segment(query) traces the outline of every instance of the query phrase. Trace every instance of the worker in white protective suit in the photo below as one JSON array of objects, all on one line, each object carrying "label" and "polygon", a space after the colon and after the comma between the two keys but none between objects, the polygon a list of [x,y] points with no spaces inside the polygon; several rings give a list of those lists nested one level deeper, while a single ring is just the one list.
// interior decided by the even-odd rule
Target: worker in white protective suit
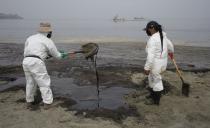
[{"label": "worker in white protective suit", "polygon": [[147,25],[145,29],[144,29],[149,37],[149,39],[147,42],[146,50],[147,54],[146,62],[144,68],[144,72],[147,76],[148,74],[149,87],[150,95],[146,97],[147,99],[145,103],[146,104],[148,105],[153,104],[159,105],[161,95],[161,91],[164,89],[162,81],[161,73],[165,71],[167,66],[168,55],[171,57],[169,58],[173,58],[174,48],[172,42],[167,38],[166,33],[162,31],[162,27],[155,21],[150,21]]},{"label": "worker in white protective suit", "polygon": [[50,39],[52,35],[52,31],[50,23],[40,23],[39,31],[40,32],[34,35],[33,35],[28,38],[27,39],[25,43],[24,54],[24,59],[22,63],[23,68],[24,70],[26,81],[26,97],[27,107],[29,108],[33,106],[34,102],[34,97],[36,90],[37,86],[39,87],[44,105],[44,108],[49,108],[50,104],[54,103],[53,102],[53,96],[51,88],[50,89],[51,81],[50,76],[49,76],[44,62],[49,55],[58,59],[65,58],[68,56],[68,53],[62,52],[62,53],[58,51],[52,40]]}]

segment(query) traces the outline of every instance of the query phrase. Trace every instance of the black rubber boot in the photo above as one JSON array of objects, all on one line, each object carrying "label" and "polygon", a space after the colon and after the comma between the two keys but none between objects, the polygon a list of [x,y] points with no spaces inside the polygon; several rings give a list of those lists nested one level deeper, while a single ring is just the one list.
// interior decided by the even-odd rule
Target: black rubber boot
[{"label": "black rubber boot", "polygon": [[27,102],[26,104],[26,108],[33,111],[37,109],[37,105],[36,107],[35,102]]},{"label": "black rubber boot", "polygon": [[154,104],[159,105],[160,103],[161,91],[154,91]]}]

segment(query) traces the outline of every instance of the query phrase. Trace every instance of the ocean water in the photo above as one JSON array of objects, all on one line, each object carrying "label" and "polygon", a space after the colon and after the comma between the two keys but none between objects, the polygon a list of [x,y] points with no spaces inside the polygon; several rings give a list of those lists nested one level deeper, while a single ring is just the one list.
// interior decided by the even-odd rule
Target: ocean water
[{"label": "ocean water", "polygon": [[[88,42],[92,41],[95,42],[129,42],[127,41],[136,42],[145,42],[148,38],[146,34],[142,29],[144,28],[148,21],[134,21],[118,22],[116,23],[111,20],[113,19],[53,19],[49,20],[33,19],[25,19],[21,20],[0,20],[0,42],[15,43],[24,43],[26,38],[31,35],[36,33],[39,23],[43,21],[47,21],[51,23],[53,28],[53,40],[57,43],[67,43]],[[209,20],[203,19],[155,19],[162,25],[167,33],[168,37],[176,44],[190,45],[201,46],[206,46],[210,47],[210,27]]]}]

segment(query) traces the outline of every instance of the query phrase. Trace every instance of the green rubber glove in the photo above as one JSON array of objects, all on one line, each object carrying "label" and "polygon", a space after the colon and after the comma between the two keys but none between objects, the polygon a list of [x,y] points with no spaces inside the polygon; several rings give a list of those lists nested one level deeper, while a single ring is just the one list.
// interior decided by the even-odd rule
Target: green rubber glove
[{"label": "green rubber glove", "polygon": [[63,53],[61,52],[60,51],[61,55],[62,60],[63,59],[67,58],[69,54],[64,52]]}]

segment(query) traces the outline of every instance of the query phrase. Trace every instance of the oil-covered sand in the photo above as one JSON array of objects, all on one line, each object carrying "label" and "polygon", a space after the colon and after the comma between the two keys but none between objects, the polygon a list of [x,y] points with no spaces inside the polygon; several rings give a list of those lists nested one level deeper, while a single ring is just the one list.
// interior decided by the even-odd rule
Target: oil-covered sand
[{"label": "oil-covered sand", "polygon": [[[46,62],[47,68],[52,80],[52,87],[54,95],[54,105],[48,110],[44,110],[43,107],[37,104],[33,110],[26,109],[25,98],[25,80],[21,65],[23,50],[23,45],[19,44],[9,44],[1,43],[0,46],[0,120],[0,128],[34,128],[43,127],[56,128],[61,127],[84,128],[165,128],[206,128],[210,127],[210,78],[210,60],[208,59],[210,55],[210,48],[182,46],[175,46],[175,56],[178,64],[183,72],[184,80],[190,84],[190,97],[185,97],[181,95],[181,82],[175,71],[174,67],[169,60],[168,70],[163,73],[163,78],[165,89],[161,98],[160,106],[149,106],[144,104],[145,97],[148,93],[146,88],[147,82],[146,78],[142,73],[145,60],[144,44],[140,43],[107,43],[99,44],[100,47],[97,60],[100,84],[100,99],[97,98],[96,83],[94,68],[92,62],[86,61],[82,55],[76,55],[74,58],[56,61],[58,60],[51,59]],[[58,44],[58,48],[66,51],[80,48],[80,44]],[[37,94],[36,100],[38,104],[41,98]]]}]

